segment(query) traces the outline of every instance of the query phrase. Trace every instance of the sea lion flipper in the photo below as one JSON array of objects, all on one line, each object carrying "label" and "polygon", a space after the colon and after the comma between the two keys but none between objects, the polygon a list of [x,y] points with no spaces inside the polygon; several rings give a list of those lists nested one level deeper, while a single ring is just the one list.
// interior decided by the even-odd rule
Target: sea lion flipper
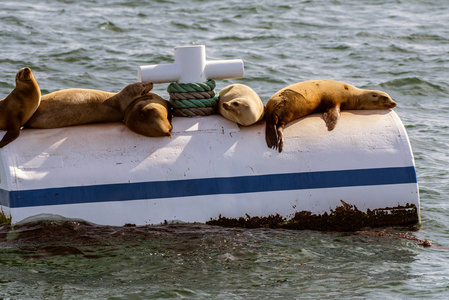
[{"label": "sea lion flipper", "polygon": [[272,116],[268,119],[266,119],[266,130],[265,137],[267,145],[270,148],[278,149],[279,143],[279,139],[278,132],[279,134],[278,118],[275,114],[274,116]]},{"label": "sea lion flipper", "polygon": [[275,124],[271,124],[267,122],[266,125],[266,132],[265,137],[267,145],[270,148],[274,148],[276,147],[277,135],[277,131],[276,126]]},{"label": "sea lion flipper", "polygon": [[324,114],[324,120],[329,131],[333,130],[335,127],[337,123],[338,119],[340,115],[340,107],[339,105],[335,105],[327,110]]},{"label": "sea lion flipper", "polygon": [[283,127],[284,126],[278,126],[277,131],[277,146],[279,153],[281,153],[283,149],[284,138]]},{"label": "sea lion flipper", "polygon": [[10,129],[8,130],[0,142],[0,148],[2,148],[7,145],[18,137],[20,133],[20,128],[16,127],[18,128]]}]

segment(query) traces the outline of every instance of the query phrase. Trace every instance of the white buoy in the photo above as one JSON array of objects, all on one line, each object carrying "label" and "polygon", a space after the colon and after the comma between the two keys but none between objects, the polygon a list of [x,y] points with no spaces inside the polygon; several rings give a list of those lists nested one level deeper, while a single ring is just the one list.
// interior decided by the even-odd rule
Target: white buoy
[{"label": "white buoy", "polygon": [[[13,224],[35,215],[52,214],[108,225],[122,225],[129,223],[138,225],[157,224],[173,221],[192,222],[208,222],[225,225],[253,217],[257,218],[248,221],[252,227],[255,220],[272,224],[273,220],[286,228],[330,230],[352,230],[367,226],[383,226],[417,224],[420,220],[418,185],[413,156],[405,128],[394,111],[387,110],[373,111],[343,111],[336,128],[331,133],[327,130],[321,115],[315,114],[289,123],[284,130],[285,143],[282,153],[267,147],[265,139],[265,126],[262,122],[242,128],[219,115],[196,118],[173,118],[172,137],[150,138],[132,132],[121,123],[95,124],[54,129],[24,129],[17,139],[0,150],[0,220],[10,218]],[[212,79],[235,78],[244,76],[242,60],[206,61],[205,46],[175,47],[175,63],[139,67],[139,81],[160,82],[199,83]]]},{"label": "white buoy", "polygon": [[205,45],[195,45],[193,46],[187,46],[175,47],[174,52],[175,61],[171,64],[164,64],[141,66],[138,69],[138,80],[142,82],[165,83],[177,82],[180,83],[194,83],[205,82],[210,79],[242,78],[244,73],[244,65],[242,59],[226,60],[222,60],[206,61]]},{"label": "white buoy", "polygon": [[151,138],[139,135],[129,130],[121,123],[95,124],[55,129],[24,129],[16,140],[0,150],[0,213],[12,218],[13,224],[29,217],[41,214],[55,214],[70,218],[78,218],[99,224],[120,225],[131,223],[139,225],[164,223],[164,221],[203,222],[218,218],[263,217],[277,215],[286,220],[294,218],[293,226],[301,221],[319,224],[313,216],[330,216],[334,212],[347,210],[341,221],[348,222],[348,217],[367,218],[375,226],[405,225],[419,222],[419,196],[414,161],[408,137],[402,122],[394,111],[343,111],[337,127],[329,133],[321,115],[315,114],[289,123],[284,130],[285,142],[282,154],[267,147],[265,140],[265,125],[260,123],[247,127],[240,127],[218,115],[198,118],[173,118],[172,138]]}]

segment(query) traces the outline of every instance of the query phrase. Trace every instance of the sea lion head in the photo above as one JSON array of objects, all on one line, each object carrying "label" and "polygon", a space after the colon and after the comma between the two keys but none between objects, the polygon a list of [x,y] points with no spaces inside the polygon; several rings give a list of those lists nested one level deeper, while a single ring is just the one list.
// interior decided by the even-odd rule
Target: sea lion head
[{"label": "sea lion head", "polygon": [[153,83],[149,82],[138,82],[127,85],[120,93],[125,93],[128,97],[126,98],[135,99],[144,96],[149,93],[152,89],[153,87]]},{"label": "sea lion head", "polygon": [[226,118],[237,123],[241,125],[248,126],[253,124],[260,120],[263,116],[263,105],[261,101],[260,108],[255,106],[255,104],[251,102],[244,98],[238,98],[226,102],[222,102],[221,105],[223,109],[221,112],[226,115]]},{"label": "sea lion head", "polygon": [[141,96],[148,94],[153,88],[153,83],[149,82],[141,82],[141,83],[143,90],[141,92]]},{"label": "sea lion head", "polygon": [[28,84],[30,81],[34,81],[34,78],[33,73],[30,68],[26,67],[21,69],[17,72],[15,79],[16,85],[22,83]]},{"label": "sea lion head", "polygon": [[172,125],[171,122],[172,116],[170,103],[155,93],[148,93],[148,94],[137,99],[130,104],[125,112],[124,121],[125,125],[131,130],[137,133],[150,137],[171,136]]},{"label": "sea lion head", "polygon": [[391,109],[397,106],[395,101],[386,93],[381,91],[373,90],[365,90],[359,98],[358,104],[354,109],[368,109],[366,110],[375,109]]},{"label": "sea lion head", "polygon": [[248,86],[241,84],[232,84],[222,89],[219,94],[219,102],[218,109],[220,114],[227,119],[244,126],[249,126],[261,120],[264,114],[264,106],[262,101],[256,92]]},{"label": "sea lion head", "polygon": [[21,69],[18,72],[17,71],[16,78],[15,77],[16,82],[19,81],[25,81],[30,80],[33,78],[33,74],[30,68],[26,67]]}]

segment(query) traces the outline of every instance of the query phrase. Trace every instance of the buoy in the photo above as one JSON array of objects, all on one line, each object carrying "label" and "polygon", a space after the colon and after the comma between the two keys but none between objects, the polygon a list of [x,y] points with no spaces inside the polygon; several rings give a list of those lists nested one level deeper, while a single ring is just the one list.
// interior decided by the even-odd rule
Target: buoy
[{"label": "buoy", "polygon": [[150,138],[133,133],[120,123],[97,124],[45,130],[24,129],[18,139],[0,150],[0,213],[14,224],[27,218],[41,214],[54,214],[69,218],[78,218],[98,224],[119,225],[130,223],[138,225],[157,224],[173,221],[245,226],[264,226],[329,230],[350,230],[368,226],[383,226],[417,224],[420,219],[418,186],[413,155],[405,128],[396,113],[390,110],[362,111],[343,111],[337,127],[332,132],[327,130],[321,115],[314,114],[290,123],[285,128],[285,146],[282,153],[268,148],[265,141],[265,125],[260,123],[247,127],[240,127],[218,115],[195,118],[173,118],[172,138]]},{"label": "buoy", "polygon": [[[172,138],[151,138],[136,134],[120,123],[96,124],[44,130],[25,128],[17,140],[0,149],[0,220],[14,224],[28,218],[50,214],[86,220],[98,224],[121,226],[127,224],[145,225],[172,222],[196,222],[228,226],[259,227],[263,226],[287,228],[327,230],[356,230],[368,226],[410,225],[420,223],[420,210],[417,178],[412,151],[404,126],[395,112],[390,110],[368,111],[343,111],[338,125],[333,131],[328,132],[321,115],[315,114],[289,123],[284,130],[285,145],[282,153],[267,147],[265,140],[265,125],[261,122],[251,126],[240,127],[219,115],[207,115],[200,118],[173,118]],[[171,101],[182,109],[189,100],[196,105],[213,107],[216,100],[214,79],[243,77],[243,60],[207,61],[203,45],[175,48],[175,63],[143,66],[138,69],[138,80],[156,83],[171,82],[169,89]],[[190,100],[198,93],[202,103]]]}]

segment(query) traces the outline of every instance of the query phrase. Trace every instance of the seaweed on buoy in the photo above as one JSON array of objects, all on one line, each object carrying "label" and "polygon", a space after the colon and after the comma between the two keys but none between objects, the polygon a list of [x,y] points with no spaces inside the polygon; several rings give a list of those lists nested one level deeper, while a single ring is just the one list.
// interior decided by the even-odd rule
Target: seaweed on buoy
[{"label": "seaweed on buoy", "polygon": [[412,225],[418,223],[419,219],[416,206],[408,204],[404,206],[388,207],[379,209],[369,210],[365,212],[358,210],[356,206],[341,201],[342,205],[330,210],[330,213],[326,212],[322,214],[314,214],[309,211],[297,211],[291,219],[286,219],[278,214],[267,216],[249,216],[248,213],[245,217],[233,218],[229,218],[219,215],[218,219],[212,219],[205,224],[227,227],[260,228],[280,228],[302,230],[337,231],[345,232],[346,231],[355,231],[367,227],[396,226],[401,226]]}]

